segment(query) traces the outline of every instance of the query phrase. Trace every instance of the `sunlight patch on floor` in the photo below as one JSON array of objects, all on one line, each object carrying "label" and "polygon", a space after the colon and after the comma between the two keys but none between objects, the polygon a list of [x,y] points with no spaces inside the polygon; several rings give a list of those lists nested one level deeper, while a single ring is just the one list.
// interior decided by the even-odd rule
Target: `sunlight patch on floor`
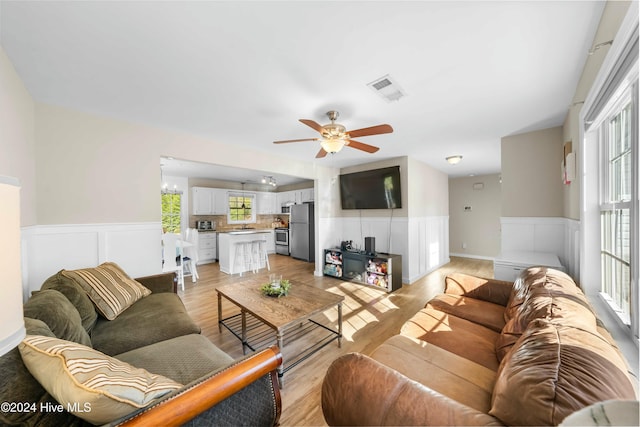
[{"label": "sunlight patch on floor", "polygon": [[[390,296],[386,291],[363,285],[347,282],[343,282],[326,290],[345,297],[342,310],[343,320],[343,338],[349,341],[353,341],[353,336],[359,331],[375,323],[381,322],[380,316],[390,311],[399,309],[399,307],[391,301]],[[324,313],[327,318],[332,322],[337,322],[338,310],[330,310]]]}]

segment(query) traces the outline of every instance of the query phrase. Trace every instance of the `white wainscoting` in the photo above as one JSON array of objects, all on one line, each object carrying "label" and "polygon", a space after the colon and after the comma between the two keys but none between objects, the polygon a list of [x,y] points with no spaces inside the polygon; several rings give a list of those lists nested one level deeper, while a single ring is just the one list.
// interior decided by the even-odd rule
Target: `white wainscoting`
[{"label": "white wainscoting", "polygon": [[556,254],[569,275],[576,279],[579,272],[579,259],[580,237],[579,231],[580,225],[579,221],[565,218],[553,217],[501,217],[501,251],[526,251],[547,252]]},{"label": "white wainscoting", "polygon": [[100,224],[62,225],[31,226],[22,228],[22,260],[23,282],[26,299],[32,291],[38,290],[46,279],[62,269],[76,269],[96,266],[103,262],[110,261],[117,263],[132,277],[139,277],[161,272],[161,222],[150,223]]},{"label": "white wainscoting", "polygon": [[327,248],[340,246],[341,241],[352,240],[355,247],[364,250],[364,237],[375,237],[376,251],[402,255],[403,283],[412,283],[443,265],[449,262],[449,237],[448,216],[408,218],[404,217],[389,218],[377,217],[355,217],[325,218],[320,220],[319,252]]},{"label": "white wainscoting", "polygon": [[[409,219],[408,235],[409,247],[409,259],[408,282],[412,283],[442,266],[450,261],[449,246],[449,216],[431,216],[429,217],[415,217]],[[403,266],[403,275],[407,276]]]}]

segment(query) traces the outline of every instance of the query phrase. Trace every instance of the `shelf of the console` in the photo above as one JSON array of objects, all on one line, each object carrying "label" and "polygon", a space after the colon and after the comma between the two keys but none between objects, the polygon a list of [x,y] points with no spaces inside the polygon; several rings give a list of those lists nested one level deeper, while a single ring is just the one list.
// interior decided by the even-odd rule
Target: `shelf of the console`
[{"label": "shelf of the console", "polygon": [[[384,253],[369,254],[365,252],[355,251],[343,251],[339,249],[325,249],[325,258],[324,275],[343,279],[385,290],[388,292],[393,292],[402,286],[402,260],[400,255]],[[336,258],[341,259],[342,263],[339,266],[332,262]],[[337,267],[340,267],[339,272]]]}]

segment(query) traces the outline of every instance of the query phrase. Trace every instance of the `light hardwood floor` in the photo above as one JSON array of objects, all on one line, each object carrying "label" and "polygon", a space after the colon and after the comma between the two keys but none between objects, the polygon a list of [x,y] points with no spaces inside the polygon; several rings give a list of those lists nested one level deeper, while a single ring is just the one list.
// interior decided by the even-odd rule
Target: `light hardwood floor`
[{"label": "light hardwood floor", "polygon": [[[313,275],[313,264],[278,255],[270,255],[271,273],[281,274],[292,282],[293,287],[297,283],[303,283],[345,296],[343,307],[343,337],[341,349],[333,342],[285,374],[285,383],[282,391],[282,414],[280,422],[282,426],[310,426],[325,425],[320,404],[320,393],[322,381],[327,368],[334,359],[348,352],[370,353],[386,339],[398,333],[403,323],[424,306],[429,299],[442,291],[444,284],[444,277],[451,272],[462,272],[483,277],[493,277],[493,264],[489,261],[452,257],[451,262],[421,279],[390,294],[371,287],[351,283],[328,277],[317,277]],[[217,299],[215,287],[240,281],[262,279],[266,282],[269,272],[265,270],[255,274],[248,273],[241,277],[237,275],[231,276],[220,272],[218,263],[198,266],[200,278],[195,285],[188,276],[185,280],[185,291],[178,291],[189,313],[197,324],[201,326],[203,334],[224,351],[236,358],[242,357],[242,345],[228,330],[218,331]],[[323,312],[319,320],[332,325],[338,320],[336,308]],[[300,350],[305,340],[300,340],[283,351],[283,357]],[[233,305],[223,300],[223,317],[237,310]]]}]

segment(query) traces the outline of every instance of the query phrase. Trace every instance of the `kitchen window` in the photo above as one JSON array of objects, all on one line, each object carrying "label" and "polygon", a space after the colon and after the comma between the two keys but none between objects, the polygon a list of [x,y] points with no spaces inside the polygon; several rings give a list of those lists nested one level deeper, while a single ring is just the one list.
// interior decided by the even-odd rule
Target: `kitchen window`
[{"label": "kitchen window", "polygon": [[181,192],[177,192],[163,191],[161,194],[161,219],[163,232],[176,233],[181,233]]},{"label": "kitchen window", "polygon": [[237,224],[254,223],[256,222],[255,201],[256,197],[255,194],[249,193],[236,193],[230,192],[228,195],[228,224]]}]

